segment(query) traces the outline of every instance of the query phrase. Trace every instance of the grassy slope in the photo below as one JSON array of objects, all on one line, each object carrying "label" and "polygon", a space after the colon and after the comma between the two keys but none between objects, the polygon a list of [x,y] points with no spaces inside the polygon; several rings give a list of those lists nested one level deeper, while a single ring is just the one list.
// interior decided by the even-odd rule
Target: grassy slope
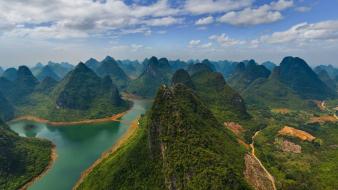
[{"label": "grassy slope", "polygon": [[[218,124],[216,120],[208,110],[203,106],[194,104],[194,98],[189,98],[192,102],[188,101],[184,96],[169,102],[161,99],[155,100],[153,111],[149,113],[142,120],[136,136],[125,145],[97,166],[78,188],[81,189],[105,189],[109,188],[120,189],[165,189],[173,183],[180,189],[248,189],[248,188],[242,177],[244,163],[243,159],[244,153],[244,149],[238,145],[234,138],[222,125]],[[164,157],[158,152],[160,146],[165,146],[164,153]],[[163,132],[157,136],[154,127],[160,127]],[[174,107],[178,108],[174,111],[170,109]],[[171,110],[169,116],[167,112]]]},{"label": "grassy slope", "polygon": [[52,145],[49,141],[39,139],[31,138],[26,138],[20,137],[6,127],[0,125],[0,164],[1,162],[0,171],[0,189],[7,190],[13,190],[17,189],[22,186],[33,178],[40,174],[47,166],[50,160],[51,149]]}]

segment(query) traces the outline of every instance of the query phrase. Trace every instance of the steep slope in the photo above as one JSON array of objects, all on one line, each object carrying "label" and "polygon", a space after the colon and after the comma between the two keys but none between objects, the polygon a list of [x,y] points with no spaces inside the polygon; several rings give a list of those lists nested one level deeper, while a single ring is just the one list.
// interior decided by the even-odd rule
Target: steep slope
[{"label": "steep slope", "polygon": [[4,120],[6,121],[12,119],[14,116],[14,109],[11,103],[6,99],[4,95],[0,92],[0,120]]},{"label": "steep slope", "polygon": [[283,83],[298,93],[301,97],[309,99],[323,99],[335,97],[337,94],[321,81],[314,71],[311,69],[303,59],[296,57],[285,57],[281,63],[279,67],[279,80]]},{"label": "steep slope", "polygon": [[235,89],[240,92],[244,90],[254,81],[259,78],[268,78],[271,72],[266,68],[262,65],[258,65],[254,60],[251,60],[247,62],[242,62],[238,64],[235,73],[230,77],[228,81],[229,85]]},{"label": "steep slope", "polygon": [[12,93],[11,97],[8,97],[11,101],[16,103],[20,103],[24,101],[23,99],[34,91],[35,87],[39,84],[39,81],[35,78],[30,70],[27,66],[20,66],[17,72],[17,77],[15,81],[13,82],[14,86],[14,93]]},{"label": "steep slope", "polygon": [[109,76],[117,86],[121,88],[125,88],[127,84],[129,79],[127,75],[125,73],[119,66],[115,60],[111,57],[107,56],[101,63],[99,67],[98,67],[96,71],[99,76],[102,77]]},{"label": "steep slope", "polygon": [[63,78],[72,70],[73,70],[74,66],[70,64],[65,62],[59,63],[54,63],[56,62],[49,61],[47,65],[62,79]]},{"label": "steep slope", "polygon": [[34,66],[30,68],[30,69],[34,76],[35,76],[43,69],[44,65],[43,64],[39,62],[40,63],[38,63]]},{"label": "steep slope", "polygon": [[213,70],[210,66],[210,65],[203,63],[195,63],[197,64],[192,64],[188,66],[187,70],[190,75],[193,75],[200,72],[207,71],[213,71]]},{"label": "steep slope", "polygon": [[85,64],[86,66],[94,71],[96,71],[96,70],[100,65],[101,63],[97,60],[93,58],[91,58],[85,62]]},{"label": "steep slope", "polygon": [[256,80],[250,85],[241,93],[243,97],[247,103],[261,107],[280,108],[303,109],[310,105],[299,96],[295,91],[288,87],[277,79],[276,78],[262,79],[262,78]]},{"label": "steep slope", "polygon": [[244,151],[236,141],[228,132],[216,119],[193,92],[182,84],[178,84],[171,88],[165,87],[161,87],[154,102],[152,109],[141,121],[141,127],[137,129],[137,134],[133,136],[126,145],[121,148],[97,165],[79,187],[78,189],[145,189],[249,189],[243,178],[243,162]]},{"label": "steep slope", "polygon": [[44,78],[36,88],[35,90],[36,92],[40,92],[48,94],[52,91],[55,86],[57,85],[58,81],[57,81],[54,79],[50,77],[45,77],[47,78]]},{"label": "steep slope", "polygon": [[227,85],[222,74],[220,73],[210,71],[206,70],[207,71],[199,72],[191,76],[196,91],[203,101],[214,113],[217,118],[222,122],[226,120],[236,121],[250,117],[247,112],[245,104],[243,99],[237,92]]},{"label": "steep slope", "polygon": [[136,79],[131,81],[130,84],[127,89],[128,92],[139,96],[146,97],[154,97],[158,89],[161,85],[162,84],[169,84],[172,76],[172,70],[167,59],[166,58],[162,58],[158,60],[156,57],[151,57],[150,59],[146,59],[143,64],[145,65],[145,68],[142,74]]},{"label": "steep slope", "polygon": [[0,67],[0,75],[1,77],[4,71],[2,67]]},{"label": "steep slope", "polygon": [[14,68],[9,68],[7,69],[6,69],[2,75],[2,77],[6,78],[7,80],[12,81],[16,80],[17,76],[17,70]]},{"label": "steep slope", "polygon": [[118,64],[121,68],[128,76],[130,78],[134,79],[138,77],[143,71],[143,65],[136,60],[135,61],[127,60],[120,60],[119,59]]},{"label": "steep slope", "polygon": [[103,80],[95,74],[92,70],[87,67],[82,63],[79,63],[73,71],[62,81],[60,83],[55,91],[57,96],[56,104],[61,108],[75,109],[82,110],[89,109],[96,98],[102,96],[107,93],[111,93],[109,98],[107,100],[107,104],[114,103],[120,103],[121,100],[117,90],[112,84],[111,80],[107,82],[107,79]]},{"label": "steep slope", "polygon": [[338,68],[337,68],[332,65],[318,65],[320,66],[316,66],[314,69],[314,70],[317,74],[321,71],[325,70],[330,77],[331,78],[333,79],[338,76]]},{"label": "steep slope", "polygon": [[193,89],[195,88],[193,83],[189,74],[186,70],[182,69],[178,69],[180,70],[177,70],[174,74],[172,78],[172,85],[178,84],[180,84],[178,83],[183,84],[187,87]]},{"label": "steep slope", "polygon": [[337,86],[336,85],[336,81],[332,78],[331,78],[326,70],[321,70],[317,72],[317,74],[320,80],[322,81],[329,87],[333,90],[336,90]]},{"label": "steep slope", "polygon": [[265,61],[267,62],[263,62],[262,65],[266,67],[268,70],[273,71],[273,70],[277,65],[274,63],[270,61]]},{"label": "steep slope", "polygon": [[51,142],[44,140],[32,138],[26,138],[20,137],[15,133],[9,129],[7,125],[0,120],[0,185],[0,189],[5,190],[14,190],[19,189],[25,184],[33,178],[40,174],[48,165],[51,158],[51,150],[52,146]]},{"label": "steep slope", "polygon": [[227,78],[235,72],[237,64],[238,64],[237,62],[227,61],[228,60],[224,60],[222,61],[215,61],[211,63],[214,65],[215,65],[216,71],[222,73],[225,78]]},{"label": "steep slope", "polygon": [[48,66],[44,66],[41,70],[36,76],[36,77],[39,81],[43,81],[45,78],[49,77],[57,81],[60,80],[60,77],[55,73],[51,67],[47,65]]}]

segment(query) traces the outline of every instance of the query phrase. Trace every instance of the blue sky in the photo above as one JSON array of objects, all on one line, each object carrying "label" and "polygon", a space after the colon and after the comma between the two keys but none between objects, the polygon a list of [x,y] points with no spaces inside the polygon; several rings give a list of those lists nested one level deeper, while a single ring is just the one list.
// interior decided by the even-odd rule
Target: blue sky
[{"label": "blue sky", "polygon": [[16,66],[24,64],[33,65],[38,62],[44,63],[50,60],[57,61],[67,61],[74,64],[92,57],[102,60],[107,54],[119,59],[137,59],[141,60],[152,55],[174,59],[194,59],[231,60],[238,61],[252,58],[260,62],[268,60],[279,63],[283,57],[289,55],[303,57],[310,65],[327,64],[338,65],[338,0],[255,0],[119,0],[51,0],[47,1],[35,0],[13,0],[9,1],[0,1],[0,66],[5,67]]}]

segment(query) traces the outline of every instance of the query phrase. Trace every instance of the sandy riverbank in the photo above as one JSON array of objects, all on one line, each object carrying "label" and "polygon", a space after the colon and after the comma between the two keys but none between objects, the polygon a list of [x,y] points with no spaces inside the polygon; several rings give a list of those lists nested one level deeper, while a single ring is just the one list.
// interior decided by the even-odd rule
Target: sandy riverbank
[{"label": "sandy riverbank", "polygon": [[83,181],[93,170],[93,169],[105,159],[112,154],[117,150],[125,143],[126,143],[129,138],[134,135],[137,130],[138,126],[138,119],[137,119],[133,121],[128,129],[123,136],[119,139],[117,143],[116,143],[107,151],[102,154],[100,158],[93,163],[88,169],[83,172],[82,173],[79,179],[73,188],[73,190],[77,189],[79,186]]},{"label": "sandy riverbank", "polygon": [[26,190],[37,181],[42,178],[53,165],[57,158],[56,146],[53,143],[50,156],[50,160],[46,168],[37,176],[33,178],[23,186],[18,190]]},{"label": "sandy riverbank", "polygon": [[127,113],[127,111],[125,112],[119,113],[114,115],[110,117],[103,118],[97,119],[91,119],[79,121],[62,122],[58,122],[50,121],[46,119],[33,116],[25,115],[27,116],[21,116],[9,122],[12,122],[21,121],[25,120],[37,122],[42,123],[44,123],[51,126],[70,126],[86,124],[92,124],[106,122],[113,121],[117,121]]}]

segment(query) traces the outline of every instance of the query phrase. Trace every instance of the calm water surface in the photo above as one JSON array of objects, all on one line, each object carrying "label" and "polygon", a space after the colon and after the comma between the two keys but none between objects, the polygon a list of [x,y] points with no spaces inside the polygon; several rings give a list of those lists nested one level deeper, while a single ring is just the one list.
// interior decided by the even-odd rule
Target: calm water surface
[{"label": "calm water surface", "polygon": [[128,128],[130,123],[143,113],[151,106],[151,102],[147,100],[133,100],[134,104],[130,111],[126,115],[122,117],[121,122],[112,122],[97,124],[73,126],[62,127],[62,126],[55,127],[40,123],[25,121],[16,122],[10,124],[11,129],[18,133],[20,136],[45,138],[50,140],[56,145],[57,159],[50,170],[40,179],[31,186],[28,190],[70,190],[79,178],[81,173],[89,167],[93,162],[99,158],[102,153],[110,148],[125,133]]}]

